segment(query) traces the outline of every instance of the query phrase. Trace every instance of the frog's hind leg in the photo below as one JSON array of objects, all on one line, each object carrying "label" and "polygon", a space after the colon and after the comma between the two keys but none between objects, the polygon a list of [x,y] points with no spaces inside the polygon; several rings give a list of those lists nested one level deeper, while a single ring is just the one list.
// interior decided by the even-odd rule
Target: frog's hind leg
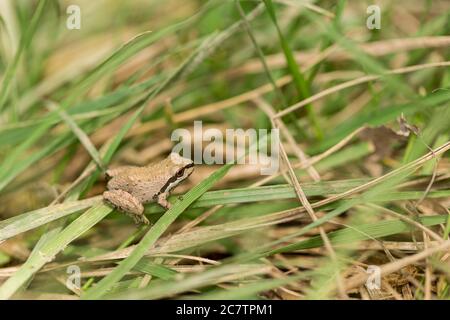
[{"label": "frog's hind leg", "polygon": [[140,223],[149,224],[148,220],[143,213],[144,209],[143,205],[139,201],[139,200],[129,193],[125,191],[121,190],[108,190],[103,193],[103,198],[114,207],[132,217],[136,224]]}]

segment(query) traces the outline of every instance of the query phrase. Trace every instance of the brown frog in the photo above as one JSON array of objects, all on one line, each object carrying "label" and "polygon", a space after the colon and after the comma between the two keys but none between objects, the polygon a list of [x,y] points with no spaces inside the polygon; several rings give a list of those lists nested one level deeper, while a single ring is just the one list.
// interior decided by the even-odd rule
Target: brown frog
[{"label": "brown frog", "polygon": [[183,157],[176,153],[171,153],[168,157],[160,162],[141,167],[131,166],[124,166],[107,170],[106,175],[108,180],[107,187],[108,190],[103,193],[104,200],[119,210],[131,216],[136,223],[143,223],[148,224],[149,222],[143,213],[144,209],[143,203],[156,202],[166,209],[170,209],[170,204],[167,200],[170,191],[189,176],[193,171],[194,164],[192,160]]}]

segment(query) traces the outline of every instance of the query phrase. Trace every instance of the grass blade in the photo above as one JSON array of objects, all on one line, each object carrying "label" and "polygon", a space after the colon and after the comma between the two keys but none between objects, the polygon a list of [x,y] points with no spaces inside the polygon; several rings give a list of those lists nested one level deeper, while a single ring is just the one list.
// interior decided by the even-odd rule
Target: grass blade
[{"label": "grass blade", "polygon": [[[267,10],[272,21],[276,28],[280,41],[287,63],[288,69],[291,74],[300,99],[307,99],[310,95],[310,90],[309,85],[301,71],[294,57],[294,55],[279,26],[277,20],[274,6],[272,0],[264,0]],[[309,119],[315,131],[317,137],[320,139],[323,137],[323,133],[321,127],[320,127],[314,110],[310,104],[304,107],[306,108]]]},{"label": "grass blade", "polygon": [[8,65],[4,75],[0,90],[0,112],[2,111],[7,100],[10,87],[13,79],[18,67],[21,56],[30,44],[32,40],[33,36],[36,31],[48,0],[42,0],[38,2],[37,7],[31,19],[30,23],[25,32],[22,36],[16,53],[13,60],[11,64]]},{"label": "grass blade", "polygon": [[60,218],[86,209],[100,202],[100,196],[83,200],[59,204],[39,209],[20,215],[1,221],[0,222],[0,242],[14,236],[33,229]]},{"label": "grass blade", "polygon": [[74,240],[90,229],[110,213],[113,209],[103,204],[98,204],[87,211],[58,234],[50,241],[47,242],[40,248],[39,253],[31,256],[32,258],[27,260],[21,267],[21,268],[0,287],[0,300],[9,299],[27,280],[31,278],[34,273],[47,263],[53,260],[55,256]]},{"label": "grass blade", "polygon": [[48,102],[48,107],[53,111],[57,111],[60,116],[66,123],[80,142],[84,147],[100,170],[104,171],[105,169],[99,154],[96,148],[91,141],[87,135],[76,123],[69,115],[56,104],[52,102]]}]

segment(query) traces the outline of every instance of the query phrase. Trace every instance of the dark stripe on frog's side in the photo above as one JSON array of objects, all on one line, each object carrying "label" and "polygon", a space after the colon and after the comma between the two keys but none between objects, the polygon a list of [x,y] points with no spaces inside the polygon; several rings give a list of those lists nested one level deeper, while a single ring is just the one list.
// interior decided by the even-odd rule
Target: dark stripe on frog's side
[{"label": "dark stripe on frog's side", "polygon": [[[177,180],[177,176],[175,175],[171,177],[170,177],[168,181],[166,182],[158,193],[153,196],[154,199],[156,199],[160,194],[165,192],[166,190],[170,185],[171,184]],[[184,170],[185,170],[194,166],[194,163],[191,163],[181,169],[181,170],[184,174]]]}]

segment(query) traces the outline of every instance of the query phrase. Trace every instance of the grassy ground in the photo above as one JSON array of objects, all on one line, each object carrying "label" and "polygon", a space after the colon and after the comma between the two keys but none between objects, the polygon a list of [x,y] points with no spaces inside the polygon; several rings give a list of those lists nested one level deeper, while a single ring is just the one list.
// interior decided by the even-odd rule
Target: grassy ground
[{"label": "grassy ground", "polygon": [[[446,1],[378,1],[381,15],[380,29],[369,30],[366,23],[370,1],[308,1],[286,0],[244,1],[141,1],[9,1],[1,1],[0,94],[0,298],[44,299],[159,299],[163,298],[236,299],[448,299],[450,295],[450,183],[448,150],[450,146],[450,4]],[[130,218],[103,203],[101,194],[105,189],[104,168],[126,164],[143,165],[164,159],[175,144],[169,139],[176,128],[192,129],[195,120],[201,120],[205,128],[281,129],[280,171],[267,177],[252,165],[197,165],[191,177],[176,189],[168,212],[153,203],[144,210],[151,226],[135,226]],[[75,3],[81,10],[81,29],[68,30],[66,8]],[[376,278],[381,271],[380,287],[370,285]]]}]

